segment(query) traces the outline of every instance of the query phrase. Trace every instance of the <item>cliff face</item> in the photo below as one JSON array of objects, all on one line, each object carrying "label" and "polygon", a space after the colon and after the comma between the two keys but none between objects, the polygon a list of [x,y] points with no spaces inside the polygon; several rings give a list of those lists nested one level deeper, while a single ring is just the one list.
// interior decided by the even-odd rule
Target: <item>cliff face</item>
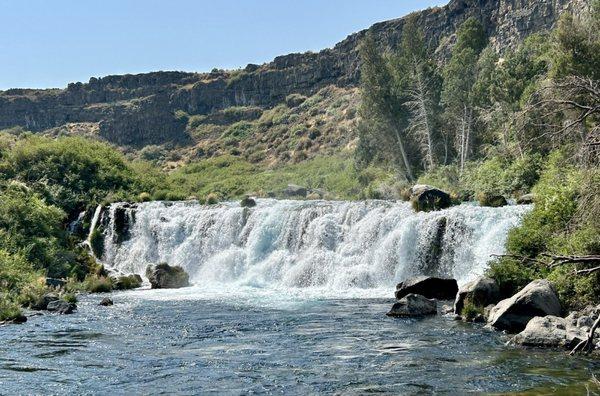
[{"label": "cliff face", "polygon": [[[8,90],[0,93],[0,129],[21,126],[32,131],[41,131],[71,123],[84,123],[95,124],[102,138],[119,145],[138,147],[169,142],[182,143],[189,141],[185,128],[186,122],[176,115],[176,111],[181,110],[189,114],[207,114],[233,106],[248,106],[271,107],[283,101],[289,94],[296,93],[310,96],[326,86],[353,87],[359,82],[358,44],[367,31],[362,31],[348,37],[333,48],[316,53],[292,54],[275,58],[272,62],[262,65],[248,65],[245,69],[231,72],[220,71],[211,73],[158,72],[136,75],[112,76],[91,79],[87,84],[75,83],[62,90]],[[424,27],[427,42],[443,59],[453,41],[453,35],[460,24],[471,15],[482,21],[495,48],[500,51],[517,43],[530,34],[552,28],[564,10],[579,12],[590,0],[453,0],[444,7],[428,9],[415,14],[419,25]],[[395,48],[400,41],[405,18],[375,24],[369,30],[373,31],[383,48]]]}]

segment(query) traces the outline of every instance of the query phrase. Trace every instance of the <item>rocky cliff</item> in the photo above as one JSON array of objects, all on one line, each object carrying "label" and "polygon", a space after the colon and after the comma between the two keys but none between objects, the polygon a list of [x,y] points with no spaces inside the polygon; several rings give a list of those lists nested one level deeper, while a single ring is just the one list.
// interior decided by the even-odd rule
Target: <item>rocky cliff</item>
[{"label": "rocky cliff", "polygon": [[[205,115],[234,106],[250,106],[269,108],[281,103],[291,94],[313,95],[330,84],[344,89],[355,87],[359,80],[358,44],[368,30],[351,35],[334,47],[317,53],[292,54],[278,57],[265,65],[248,65],[244,70],[228,71],[214,71],[209,73],[159,72],[136,75],[111,76],[91,79],[88,83],[72,83],[66,89],[30,90],[17,89],[0,92],[0,129],[20,126],[28,130],[41,131],[74,123],[90,126],[90,131],[117,145],[137,147],[168,142],[184,145],[191,141],[186,126],[187,120],[180,114]],[[415,13],[419,25],[424,27],[428,44],[443,59],[453,41],[453,35],[460,24],[471,15],[482,21],[495,48],[500,51],[512,46],[531,33],[550,29],[564,10],[579,12],[590,0],[452,0],[448,5]],[[375,24],[370,28],[383,48],[395,48],[401,39],[405,18]]]}]

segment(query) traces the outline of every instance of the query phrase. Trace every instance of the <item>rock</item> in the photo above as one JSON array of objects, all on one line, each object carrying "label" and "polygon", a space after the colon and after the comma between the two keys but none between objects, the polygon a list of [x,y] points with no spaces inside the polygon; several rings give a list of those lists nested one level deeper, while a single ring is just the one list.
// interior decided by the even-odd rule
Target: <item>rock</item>
[{"label": "rock", "polygon": [[252,198],[248,196],[245,196],[240,202],[240,206],[243,207],[255,207],[256,205],[256,201]]},{"label": "rock", "polygon": [[417,211],[430,211],[444,209],[451,206],[451,199],[449,194],[432,186],[424,185],[414,185],[410,191],[410,200],[414,209]]},{"label": "rock", "polygon": [[537,316],[530,320],[524,330],[511,339],[510,343],[517,345],[533,347],[539,347],[562,348],[572,349],[581,341],[588,338],[586,332],[581,328],[571,325],[567,319],[550,315],[543,317]]},{"label": "rock", "polygon": [[530,193],[531,194],[527,194],[523,195],[516,200],[516,203],[520,205],[522,205],[533,204],[535,199],[535,195]]},{"label": "rock", "polygon": [[308,192],[306,188],[304,187],[292,184],[289,184],[286,189],[285,188],[283,192],[284,196],[289,197],[300,197],[304,198],[306,197]]},{"label": "rock", "polygon": [[48,309],[48,305],[52,302],[59,300],[58,294],[54,293],[46,293],[33,304],[30,307],[31,309],[36,310],[44,310]]},{"label": "rock", "polygon": [[492,327],[498,330],[504,330],[511,333],[517,333],[523,331],[530,320],[534,317],[551,315],[560,316],[562,311],[560,303],[555,290],[549,281],[545,280],[535,280],[523,288],[520,292],[509,298],[501,301],[491,310],[488,322]]},{"label": "rock", "polygon": [[47,287],[59,288],[63,287],[66,283],[66,281],[61,279],[51,278],[46,278],[45,282]]},{"label": "rock", "polygon": [[386,315],[394,317],[417,317],[437,314],[437,304],[436,300],[427,298],[421,295],[415,294],[408,294],[399,301],[394,304],[391,309]]},{"label": "rock", "polygon": [[179,266],[171,266],[165,263],[162,263],[154,266],[148,266],[146,270],[146,275],[153,289],[178,288],[189,286],[189,275]]},{"label": "rock", "polygon": [[114,305],[114,303],[112,299],[108,297],[104,297],[99,304],[101,306],[110,306]]},{"label": "rock", "polygon": [[477,195],[477,198],[481,206],[490,207],[496,208],[506,206],[508,203],[505,197],[497,195],[482,193]]},{"label": "rock", "polygon": [[454,308],[454,313],[460,315],[463,308],[466,302],[469,302],[478,307],[485,307],[491,304],[497,303],[500,299],[500,291],[498,286],[493,279],[482,276],[462,286],[457,293]]},{"label": "rock", "polygon": [[54,312],[61,314],[72,314],[76,308],[77,308],[75,304],[62,300],[57,300],[49,303],[47,307],[48,312],[49,311]]},{"label": "rock", "polygon": [[395,295],[398,300],[409,294],[418,294],[428,298],[432,298],[442,300],[451,300],[455,299],[458,289],[458,285],[456,279],[446,279],[433,277],[421,276],[420,277],[410,278],[402,282],[397,285]]}]

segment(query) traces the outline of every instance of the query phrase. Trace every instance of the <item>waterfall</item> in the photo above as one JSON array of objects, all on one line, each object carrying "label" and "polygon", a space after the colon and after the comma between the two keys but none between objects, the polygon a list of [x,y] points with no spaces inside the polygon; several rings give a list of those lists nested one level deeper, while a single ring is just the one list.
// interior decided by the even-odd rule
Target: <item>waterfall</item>
[{"label": "waterfall", "polygon": [[[408,203],[380,201],[345,202],[341,201],[297,201],[261,199],[255,208],[244,208],[235,202],[206,206],[190,202],[169,203],[165,202],[141,203],[134,208],[128,207],[128,221],[126,237],[115,235],[115,227],[111,225],[105,230],[105,249],[102,262],[118,272],[143,274],[147,265],[162,262],[182,266],[189,274],[194,285],[205,287],[309,288],[328,290],[371,289],[391,289],[398,281],[420,274],[454,277],[462,284],[483,273],[486,269],[492,254],[502,254],[508,231],[518,225],[531,206],[508,206],[501,208],[487,208],[466,204],[431,213],[415,213]],[[110,224],[114,224],[114,217],[119,204],[110,207]]]},{"label": "waterfall", "polygon": [[[93,234],[98,224],[102,211],[102,205],[98,205],[95,210],[95,211],[91,220],[89,231],[85,241],[81,244],[86,246],[89,250],[90,254],[96,258],[94,251],[92,247],[92,240]],[[83,218],[82,215],[79,216]]]}]

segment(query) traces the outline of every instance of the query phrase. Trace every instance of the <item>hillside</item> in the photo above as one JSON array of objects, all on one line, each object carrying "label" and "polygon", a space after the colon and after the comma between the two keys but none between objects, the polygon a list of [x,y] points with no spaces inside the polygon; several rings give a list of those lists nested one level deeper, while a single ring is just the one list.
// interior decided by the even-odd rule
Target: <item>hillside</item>
[{"label": "hillside", "polygon": [[[69,134],[93,136],[135,152],[146,147],[142,154],[145,158],[158,161],[167,168],[195,160],[225,154],[240,156],[251,162],[280,163],[299,161],[320,154],[329,154],[351,146],[356,138],[356,111],[358,103],[359,62],[358,44],[368,31],[373,32],[381,48],[396,49],[401,40],[405,18],[375,24],[367,30],[352,34],[332,48],[316,53],[292,54],[278,57],[269,63],[232,71],[214,70],[208,73],[164,72],[91,78],[88,83],[73,83],[64,89],[16,89],[0,92],[0,130],[18,127],[28,130],[59,135]],[[457,27],[472,15],[481,21],[494,48],[498,51],[511,47],[530,34],[552,28],[563,10],[578,12],[586,2],[582,0],[526,0],[517,2],[486,0],[452,0],[447,6],[420,11],[416,16],[419,25],[424,27],[425,40],[441,62],[446,58],[454,41]]]}]

